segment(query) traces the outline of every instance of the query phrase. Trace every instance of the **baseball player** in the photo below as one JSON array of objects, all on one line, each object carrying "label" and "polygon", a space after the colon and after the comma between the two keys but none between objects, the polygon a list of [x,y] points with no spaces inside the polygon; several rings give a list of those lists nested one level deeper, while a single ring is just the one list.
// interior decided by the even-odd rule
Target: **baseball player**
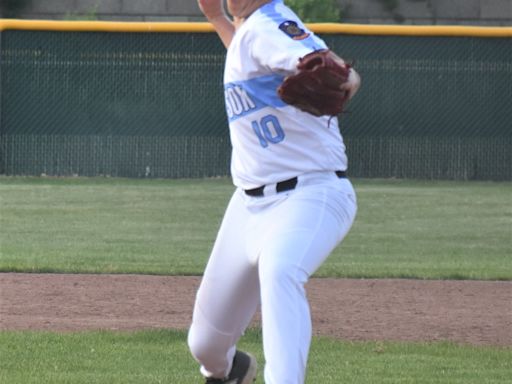
[{"label": "baseball player", "polygon": [[347,157],[335,114],[356,92],[360,84],[359,75],[332,52],[320,38],[313,34],[281,0],[227,0],[227,13],[221,0],[198,0],[200,8],[214,27],[227,49],[224,77],[224,92],[232,149],[231,173],[236,189],[228,205],[198,291],[188,338],[188,345],[207,383],[248,384],[255,380],[257,363],[254,356],[236,349],[237,343],[260,305],[262,320],[263,348],[265,359],[264,379],[266,384],[301,384],[305,382],[306,366],[312,333],[311,317],[304,284],[348,233],[356,214],[356,195],[346,175]]}]

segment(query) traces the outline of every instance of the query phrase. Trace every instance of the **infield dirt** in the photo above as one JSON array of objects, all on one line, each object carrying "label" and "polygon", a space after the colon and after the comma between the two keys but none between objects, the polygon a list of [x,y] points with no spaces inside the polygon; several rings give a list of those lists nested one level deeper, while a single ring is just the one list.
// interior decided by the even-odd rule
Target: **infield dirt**
[{"label": "infield dirt", "polygon": [[[480,281],[454,281],[387,279],[323,279],[313,278],[307,285],[315,334],[348,340],[436,341],[443,340],[466,344],[512,346],[512,282]],[[126,275],[34,274],[0,273],[0,330],[28,330],[77,331],[103,329],[114,330],[127,330],[161,328],[186,329],[190,323],[194,297],[201,277]],[[257,313],[252,326],[258,327],[261,321]]]}]

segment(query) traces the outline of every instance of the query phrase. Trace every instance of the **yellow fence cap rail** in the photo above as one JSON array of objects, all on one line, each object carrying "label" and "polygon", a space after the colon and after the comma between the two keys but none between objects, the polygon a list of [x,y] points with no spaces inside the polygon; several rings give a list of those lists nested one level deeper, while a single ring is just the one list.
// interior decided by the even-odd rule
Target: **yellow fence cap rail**
[{"label": "yellow fence cap rail", "polygon": [[[0,19],[0,31],[9,30],[32,30],[57,31],[104,32],[159,32],[192,33],[214,32],[213,26],[206,22],[125,22],[103,21],[71,21],[37,20]],[[330,23],[314,23],[307,26],[316,33],[330,34],[373,35],[379,36],[384,35],[407,36],[460,36],[483,37],[512,37],[512,27],[451,26],[385,25],[377,25]]]},{"label": "yellow fence cap rail", "polygon": [[91,32],[193,32],[197,33],[206,32],[214,32],[214,28],[210,23],[202,22],[124,22],[102,21],[67,21],[45,20],[29,20],[7,19],[0,19],[0,31],[7,30],[25,30],[60,31]]},{"label": "yellow fence cap rail", "polygon": [[437,25],[433,26],[421,25],[375,25],[353,24],[321,23],[309,25],[315,33],[334,34],[372,35],[420,36],[462,36],[485,37],[512,37],[512,27],[492,27],[470,26],[461,26]]}]

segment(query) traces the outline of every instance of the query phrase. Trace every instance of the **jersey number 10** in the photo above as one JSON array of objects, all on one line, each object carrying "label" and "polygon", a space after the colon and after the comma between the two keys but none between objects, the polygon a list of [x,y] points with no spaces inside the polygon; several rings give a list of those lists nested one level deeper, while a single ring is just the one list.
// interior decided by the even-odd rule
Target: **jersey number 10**
[{"label": "jersey number 10", "polygon": [[259,140],[261,146],[264,148],[268,147],[269,143],[276,144],[284,140],[285,134],[276,116],[272,115],[266,115],[258,121],[252,121],[252,127],[255,133]]}]

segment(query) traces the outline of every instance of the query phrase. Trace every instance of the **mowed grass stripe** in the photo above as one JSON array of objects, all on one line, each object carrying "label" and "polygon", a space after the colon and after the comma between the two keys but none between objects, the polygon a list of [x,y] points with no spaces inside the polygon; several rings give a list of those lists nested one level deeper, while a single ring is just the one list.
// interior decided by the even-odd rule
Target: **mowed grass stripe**
[{"label": "mowed grass stripe", "polygon": [[[0,177],[0,271],[39,272],[126,273],[198,275],[202,272],[233,188],[228,178],[188,180],[149,180],[94,178],[22,178]],[[372,278],[400,277],[428,279],[474,279],[511,280],[512,274],[512,183],[386,180],[357,180],[353,181],[358,194],[359,211],[353,228],[343,243],[317,272],[317,276]]]}]

